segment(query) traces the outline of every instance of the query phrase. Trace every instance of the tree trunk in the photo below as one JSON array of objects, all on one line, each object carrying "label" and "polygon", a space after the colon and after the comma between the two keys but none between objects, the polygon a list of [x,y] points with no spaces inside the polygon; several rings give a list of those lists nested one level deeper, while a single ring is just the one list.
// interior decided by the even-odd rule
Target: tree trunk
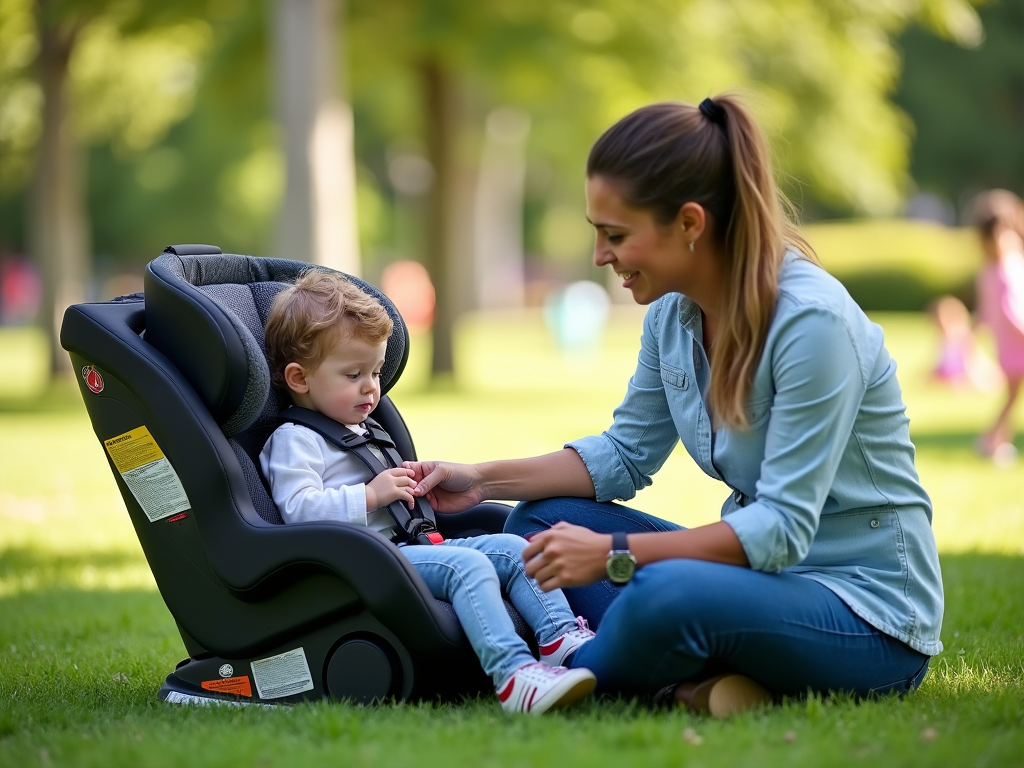
[{"label": "tree trunk", "polygon": [[361,271],[355,203],[355,164],[351,107],[339,97],[336,79],[338,22],[345,10],[339,0],[274,0],[273,36],[277,115],[282,128],[286,173],[286,187],[278,228],[276,252],[281,257],[317,263],[357,276]]},{"label": "tree trunk", "polygon": [[435,288],[435,310],[431,372],[433,379],[450,377],[454,372],[453,333],[458,301],[451,267],[456,251],[452,208],[456,193],[455,142],[457,126],[454,77],[435,56],[421,62],[419,69],[423,90],[426,121],[425,132],[428,159],[433,166],[434,177],[427,201],[426,239],[424,253],[424,262]]},{"label": "tree trunk", "polygon": [[51,374],[70,370],[70,360],[59,344],[59,331],[65,309],[72,304],[84,301],[91,271],[89,237],[81,168],[81,150],[76,140],[70,115],[68,89],[68,64],[77,38],[78,28],[76,22],[60,22],[50,18],[48,1],[37,0],[36,16],[39,41],[37,68],[43,98],[41,135],[37,151],[29,213],[29,243],[31,253],[40,269],[43,282],[43,292],[40,321],[51,336]]},{"label": "tree trunk", "polygon": [[524,210],[526,167],[526,143],[530,128],[530,119],[528,113],[509,107],[500,107],[493,110],[487,117],[474,203],[473,242],[475,273],[475,306],[482,309],[522,308],[525,303]]}]

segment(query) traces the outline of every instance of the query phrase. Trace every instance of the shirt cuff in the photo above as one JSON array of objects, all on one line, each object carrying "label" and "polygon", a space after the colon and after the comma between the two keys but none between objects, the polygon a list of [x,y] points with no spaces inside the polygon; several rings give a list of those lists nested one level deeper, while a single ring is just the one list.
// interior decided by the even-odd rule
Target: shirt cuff
[{"label": "shirt cuff", "polygon": [[787,564],[788,545],[777,513],[760,502],[755,502],[745,507],[738,508],[723,517],[723,521],[731,526],[742,546],[749,562],[751,569],[771,573],[780,572]]},{"label": "shirt cuff", "polygon": [[364,482],[351,485],[343,486],[342,489],[345,495],[345,508],[348,512],[350,522],[365,526],[367,525],[367,515],[371,510],[367,510],[365,487]]},{"label": "shirt cuff", "polygon": [[623,464],[619,455],[609,440],[602,435],[592,435],[567,443],[564,447],[573,449],[578,453],[594,483],[596,501],[601,502],[632,499],[636,493],[636,488]]}]

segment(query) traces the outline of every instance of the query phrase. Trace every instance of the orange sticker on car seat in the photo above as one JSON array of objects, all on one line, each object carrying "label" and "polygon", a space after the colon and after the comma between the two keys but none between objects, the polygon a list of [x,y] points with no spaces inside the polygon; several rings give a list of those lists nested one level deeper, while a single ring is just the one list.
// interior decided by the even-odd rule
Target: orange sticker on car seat
[{"label": "orange sticker on car seat", "polygon": [[252,692],[250,680],[248,676],[231,677],[232,678],[203,681],[201,685],[203,689],[220,693],[225,693],[250,697],[252,696]]}]

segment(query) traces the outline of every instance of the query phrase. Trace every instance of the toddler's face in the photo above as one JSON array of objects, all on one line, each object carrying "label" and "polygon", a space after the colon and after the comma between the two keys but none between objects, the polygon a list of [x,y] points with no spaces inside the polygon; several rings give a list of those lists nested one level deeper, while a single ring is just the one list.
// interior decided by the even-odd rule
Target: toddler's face
[{"label": "toddler's face", "polygon": [[305,374],[305,382],[309,390],[305,394],[296,393],[295,399],[299,404],[317,411],[343,424],[361,424],[377,405],[381,396],[380,374],[385,358],[386,340],[375,346],[349,335],[337,342],[318,368]]}]

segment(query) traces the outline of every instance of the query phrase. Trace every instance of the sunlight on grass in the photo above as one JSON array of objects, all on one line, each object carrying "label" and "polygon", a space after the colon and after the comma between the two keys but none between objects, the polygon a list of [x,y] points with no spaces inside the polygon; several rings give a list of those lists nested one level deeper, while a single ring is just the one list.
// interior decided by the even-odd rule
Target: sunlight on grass
[{"label": "sunlight on grass", "polygon": [[41,591],[58,587],[89,591],[98,590],[113,592],[141,589],[156,590],[156,585],[151,572],[144,560],[126,567],[119,568],[86,566],[73,569],[69,568],[37,567],[31,571],[0,576],[0,599],[20,594]]},{"label": "sunlight on grass", "polygon": [[945,695],[956,695],[971,692],[994,692],[1010,684],[1020,684],[1024,670],[1024,665],[1006,666],[999,668],[991,668],[980,660],[968,661],[961,652],[951,658],[941,658],[931,666],[931,684],[942,690]]},{"label": "sunlight on grass", "polygon": [[[408,765],[442,754],[447,766],[533,765],[555,753],[565,765],[602,766],[614,764],[799,767],[864,764],[1020,765],[1024,719],[1024,607],[1019,586],[1024,582],[1024,463],[1002,470],[972,454],[972,442],[999,406],[999,396],[950,390],[929,381],[936,341],[926,318],[916,315],[880,315],[908,403],[922,480],[935,502],[934,530],[940,547],[947,604],[942,636],[945,646],[917,695],[868,702],[810,697],[720,723],[675,711],[651,710],[630,701],[593,700],[576,709],[542,718],[507,718],[491,698],[452,705],[420,704],[364,708],[324,703],[265,711],[200,710],[159,705],[154,691],[186,651],[158,592],[108,465],[76,393],[0,390],[0,755],[0,765],[34,766],[309,765]],[[602,347],[591,357],[566,358],[556,352],[538,312],[466,317],[458,333],[459,376],[453,385],[428,389],[429,339],[414,338],[408,370],[393,393],[422,457],[469,461],[515,457],[559,450],[565,441],[606,429],[635,364],[643,314],[637,307],[616,308]],[[661,471],[630,505],[691,526],[715,521],[727,488],[701,473],[680,446]],[[20,340],[20,361],[7,357],[15,347],[0,331],[0,355],[18,371],[38,370],[46,349]]]},{"label": "sunlight on grass", "polygon": [[0,327],[0,361],[2,361],[4,372],[0,379],[0,398],[22,398],[32,396],[45,386],[47,370],[47,357],[48,347],[45,335],[42,331],[34,327]]},{"label": "sunlight on grass", "polygon": [[[538,312],[471,316],[463,322],[458,338],[459,379],[457,387],[433,392],[425,388],[430,340],[415,337],[407,373],[392,394],[411,430],[421,457],[465,461],[510,458],[559,450],[566,441],[605,429],[634,369],[643,314],[639,307],[616,307],[602,347],[592,357],[559,356]],[[999,406],[999,395],[956,391],[929,381],[935,352],[935,335],[924,316],[895,314],[875,317],[886,330],[888,346],[897,360],[918,450],[918,467],[935,505],[934,529],[941,550],[1024,553],[1024,498],[1020,494],[1024,465],[1001,469],[973,455],[969,446]],[[0,413],[0,521],[0,548],[29,548],[42,552],[116,551],[141,553],[104,455],[81,408],[67,413]],[[653,483],[628,504],[692,527],[716,520],[726,487],[703,474],[679,445]],[[21,370],[37,369],[46,349],[23,340],[1,348],[35,359],[20,362]]]}]

